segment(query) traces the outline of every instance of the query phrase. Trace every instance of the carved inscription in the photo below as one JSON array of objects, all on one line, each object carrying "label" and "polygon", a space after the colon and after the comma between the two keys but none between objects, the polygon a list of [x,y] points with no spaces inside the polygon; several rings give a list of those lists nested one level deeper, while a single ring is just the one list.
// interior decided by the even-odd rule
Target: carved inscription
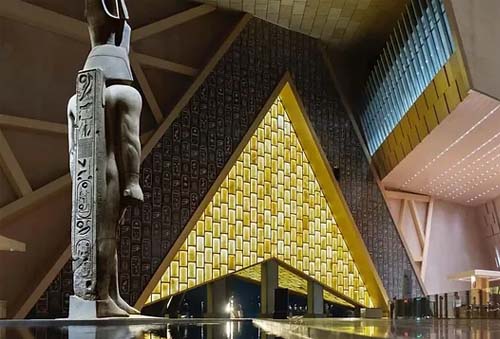
[{"label": "carved inscription", "polygon": [[97,190],[103,189],[102,175],[99,171],[100,163],[104,161],[101,156],[103,147],[105,147],[104,135],[103,80],[103,76],[101,70],[88,70],[79,73],[77,79],[77,98],[76,129],[74,134],[76,147],[72,174],[73,182],[72,241],[72,251],[74,279],[74,294],[86,300],[96,300],[96,269],[97,251],[96,240],[99,221],[99,206],[101,206],[99,199],[103,194]]}]

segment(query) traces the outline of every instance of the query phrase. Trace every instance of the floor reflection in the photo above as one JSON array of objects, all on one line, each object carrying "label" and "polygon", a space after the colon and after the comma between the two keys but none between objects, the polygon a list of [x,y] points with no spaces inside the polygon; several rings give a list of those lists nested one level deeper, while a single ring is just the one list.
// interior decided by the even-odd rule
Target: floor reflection
[{"label": "floor reflection", "polygon": [[338,319],[326,318],[324,319],[299,319],[280,321],[257,319],[253,321],[209,321],[200,319],[178,322],[173,320],[163,319],[156,320],[148,325],[138,324],[129,325],[125,323],[112,325],[103,323],[97,326],[69,326],[53,321],[43,321],[36,324],[36,328],[31,322],[19,322],[11,326],[0,321],[0,339],[137,339],[279,339],[299,339],[360,338],[412,338],[461,339],[489,339],[500,338],[500,320],[465,319],[443,320],[396,320]]},{"label": "floor reflection", "polygon": [[47,321],[47,326],[31,327],[0,327],[0,339],[89,339],[261,339],[258,329],[252,325],[252,321],[222,321],[206,322],[201,319],[190,323],[183,322],[176,324],[140,325],[134,325],[126,326],[122,325],[112,326],[50,326],[50,321]]},{"label": "floor reflection", "polygon": [[168,325],[161,332],[157,331],[152,331],[149,333],[144,335],[144,339],[225,339],[260,339],[258,329],[253,326],[250,321],[238,322],[229,321],[224,323],[201,323],[197,325],[194,324],[187,326],[181,324],[175,325]]},{"label": "floor reflection", "polygon": [[418,320],[412,319],[395,321],[379,319],[375,320],[363,319],[298,319],[293,321],[280,321],[254,320],[254,324],[263,330],[286,339],[305,338],[319,338],[323,339],[334,338],[414,338],[465,339],[489,339],[500,338],[500,321],[493,319],[456,319],[442,320],[436,319]]}]

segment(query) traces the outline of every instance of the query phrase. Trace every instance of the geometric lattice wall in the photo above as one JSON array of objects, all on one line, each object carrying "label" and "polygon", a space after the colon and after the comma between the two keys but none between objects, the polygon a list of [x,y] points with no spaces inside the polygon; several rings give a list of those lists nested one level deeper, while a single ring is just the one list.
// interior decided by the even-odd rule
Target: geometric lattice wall
[{"label": "geometric lattice wall", "polygon": [[216,278],[230,274],[271,258],[276,258],[362,304],[368,306],[372,304],[364,282],[344,240],[318,180],[303,149],[309,145],[302,142],[297,134],[280,97],[279,96],[256,130],[191,231],[166,270],[150,297],[151,302],[205,283]]}]

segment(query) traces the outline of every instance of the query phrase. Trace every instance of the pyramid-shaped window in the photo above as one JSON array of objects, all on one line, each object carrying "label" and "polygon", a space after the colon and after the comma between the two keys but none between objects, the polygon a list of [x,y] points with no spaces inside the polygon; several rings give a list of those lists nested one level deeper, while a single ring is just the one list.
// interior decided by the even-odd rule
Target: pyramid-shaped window
[{"label": "pyramid-shaped window", "polygon": [[[150,303],[204,284],[215,279],[235,273],[271,258],[275,258],[362,305],[381,307],[381,287],[366,282],[378,281],[373,266],[328,165],[321,156],[317,143],[290,85],[285,83],[272,105],[261,114],[242,144],[215,187],[209,193],[212,197],[197,220],[192,220],[188,232],[165,267],[146,303]],[[353,246],[362,265],[352,258]],[[336,216],[343,220],[343,226],[339,227]],[[351,240],[346,242],[345,231]]]}]

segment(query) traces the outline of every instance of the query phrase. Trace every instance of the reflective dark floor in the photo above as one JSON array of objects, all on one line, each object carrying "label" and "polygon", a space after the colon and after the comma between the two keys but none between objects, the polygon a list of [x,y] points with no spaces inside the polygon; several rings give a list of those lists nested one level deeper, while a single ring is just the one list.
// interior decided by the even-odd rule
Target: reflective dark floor
[{"label": "reflective dark floor", "polygon": [[365,338],[369,337],[382,338],[421,338],[444,339],[492,339],[500,338],[500,320],[494,319],[424,319],[420,320],[410,319],[403,320],[371,319],[361,319],[297,319],[293,321],[278,321],[256,320],[255,324],[267,332],[286,339],[305,338],[319,338],[323,339],[338,338]]},{"label": "reflective dark floor", "polygon": [[105,325],[65,326],[50,326],[26,327],[22,326],[10,327],[0,327],[0,339],[15,339],[19,338],[40,339],[50,338],[59,339],[92,339],[96,338],[103,339],[192,339],[261,339],[260,330],[253,326],[251,321],[223,321],[205,322],[201,320],[190,322],[184,322],[177,324],[119,325],[109,326]]},{"label": "reflective dark floor", "polygon": [[8,323],[0,321],[0,339],[51,339],[97,339],[210,339],[319,339],[342,338],[365,338],[369,337],[384,338],[475,339],[491,339],[500,338],[500,320],[461,319],[451,320],[404,320],[334,319],[297,319],[281,321],[265,320],[228,321],[220,320],[208,321],[204,319],[196,319],[178,322],[166,319],[160,319],[156,321],[150,321],[146,324],[128,324],[124,322],[112,325],[103,322],[98,325],[73,326],[47,321],[34,323],[26,322]]}]

